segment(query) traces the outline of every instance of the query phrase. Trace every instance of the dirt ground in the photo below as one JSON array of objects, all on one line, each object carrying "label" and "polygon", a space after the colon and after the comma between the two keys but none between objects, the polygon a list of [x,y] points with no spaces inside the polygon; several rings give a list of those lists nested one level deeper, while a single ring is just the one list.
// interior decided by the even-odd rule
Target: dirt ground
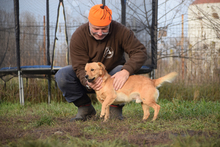
[{"label": "dirt ground", "polygon": [[55,135],[60,136],[63,140],[67,134],[73,137],[83,138],[90,139],[94,139],[98,141],[113,140],[120,138],[121,139],[126,138],[130,144],[134,144],[138,146],[152,146],[162,144],[166,144],[172,141],[170,138],[170,135],[175,136],[184,136],[187,134],[191,136],[195,136],[195,135],[208,137],[216,135],[210,132],[206,132],[189,130],[183,132],[179,132],[167,131],[155,133],[154,131],[146,131],[144,134],[137,131],[136,133],[129,133],[129,128],[125,125],[119,126],[120,130],[115,129],[115,123],[100,123],[102,129],[106,127],[110,130],[112,129],[111,133],[100,135],[95,135],[83,132],[83,128],[87,127],[89,125],[86,123],[81,123],[69,122],[69,118],[54,118],[55,125],[50,126],[44,125],[37,127],[33,127],[33,122],[35,122],[40,118],[37,116],[27,116],[23,117],[16,117],[10,118],[6,117],[4,118],[0,117],[0,143],[3,146],[11,142],[15,142],[20,139],[24,138],[43,139]]}]

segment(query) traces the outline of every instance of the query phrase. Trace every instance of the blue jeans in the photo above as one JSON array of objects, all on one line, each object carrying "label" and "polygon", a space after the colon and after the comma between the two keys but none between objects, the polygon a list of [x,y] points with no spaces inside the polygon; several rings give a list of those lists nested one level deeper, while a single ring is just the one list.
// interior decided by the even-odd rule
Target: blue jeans
[{"label": "blue jeans", "polygon": [[[55,81],[56,81],[59,88],[62,91],[63,95],[67,101],[67,102],[71,103],[72,102],[78,107],[86,104],[91,103],[91,101],[87,94],[88,92],[85,86],[82,85],[80,81],[77,77],[71,65],[63,67],[59,70],[58,71],[55,76]],[[110,75],[114,75],[116,72],[120,71],[123,66],[124,65],[117,65],[113,70],[109,72]]]}]

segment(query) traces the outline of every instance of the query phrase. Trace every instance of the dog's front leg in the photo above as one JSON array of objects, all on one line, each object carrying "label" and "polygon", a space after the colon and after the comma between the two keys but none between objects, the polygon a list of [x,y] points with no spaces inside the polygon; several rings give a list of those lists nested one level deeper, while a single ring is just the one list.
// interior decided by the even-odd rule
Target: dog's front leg
[{"label": "dog's front leg", "polygon": [[105,116],[106,110],[106,105],[102,105],[104,104],[102,103],[101,113],[100,114],[100,118],[103,118]]},{"label": "dog's front leg", "polygon": [[106,107],[106,113],[104,118],[104,122],[105,122],[109,119],[110,115],[110,105]]},{"label": "dog's front leg", "polygon": [[102,108],[100,117],[103,118],[101,117],[106,116],[104,118],[104,122],[106,122],[110,116],[110,114],[109,110],[110,112],[109,107],[115,100],[116,98],[116,96],[107,96],[103,103],[102,104]]},{"label": "dog's front leg", "polygon": [[109,108],[110,104],[109,106],[107,105],[109,104],[105,103],[105,100],[102,104],[101,112],[100,117],[101,118],[105,116],[106,119],[106,111],[108,110],[106,110],[108,106]]}]

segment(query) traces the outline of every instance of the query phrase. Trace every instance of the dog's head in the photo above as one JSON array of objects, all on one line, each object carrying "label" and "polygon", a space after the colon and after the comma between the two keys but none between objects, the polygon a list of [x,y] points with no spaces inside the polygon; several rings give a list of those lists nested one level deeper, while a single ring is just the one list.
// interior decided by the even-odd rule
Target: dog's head
[{"label": "dog's head", "polygon": [[85,77],[88,82],[92,82],[96,80],[98,77],[102,77],[105,73],[106,72],[105,67],[101,62],[93,62],[91,63],[87,63],[85,67],[85,73],[86,73]]}]

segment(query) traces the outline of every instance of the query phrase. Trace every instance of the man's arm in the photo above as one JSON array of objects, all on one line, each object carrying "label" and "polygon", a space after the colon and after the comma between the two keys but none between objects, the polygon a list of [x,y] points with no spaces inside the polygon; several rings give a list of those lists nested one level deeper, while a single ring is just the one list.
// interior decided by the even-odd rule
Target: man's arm
[{"label": "man's arm", "polygon": [[111,77],[114,78],[113,87],[114,85],[115,90],[121,89],[129,77],[129,75],[131,75],[138,71],[147,59],[147,54],[145,46],[137,39],[132,31],[127,28],[123,26],[124,27],[119,30],[121,30],[120,35],[122,47],[124,50],[129,56],[129,58],[122,68],[123,69]]},{"label": "man's arm", "polygon": [[126,69],[130,74],[131,75],[138,71],[143,65],[147,59],[147,54],[146,47],[137,39],[132,31],[128,29],[124,29],[123,33],[122,42],[122,47],[124,50],[129,56],[129,58],[124,65],[122,69]]},{"label": "man's arm", "polygon": [[72,36],[71,38],[70,45],[70,50],[71,62],[73,69],[75,72],[77,76],[82,84],[82,85],[86,86],[85,73],[85,64],[89,62],[89,58],[88,54],[86,50],[85,43],[86,45],[85,38],[82,37],[80,32],[78,31],[80,30],[76,30]]}]

